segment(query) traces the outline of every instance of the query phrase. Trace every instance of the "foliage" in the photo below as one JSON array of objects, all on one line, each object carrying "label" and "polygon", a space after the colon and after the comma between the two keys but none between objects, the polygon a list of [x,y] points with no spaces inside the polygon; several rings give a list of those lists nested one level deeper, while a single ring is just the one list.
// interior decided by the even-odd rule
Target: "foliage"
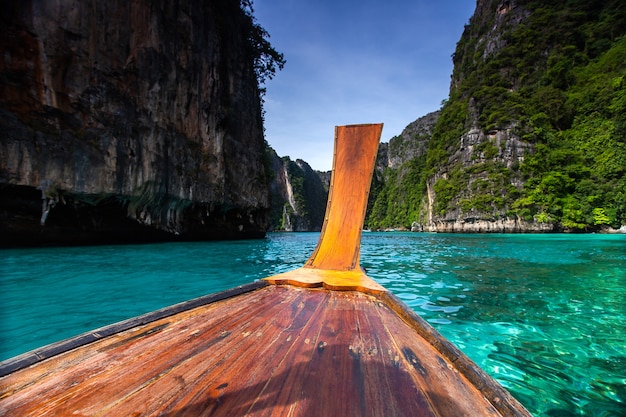
[{"label": "foliage", "polygon": [[611,48],[596,60],[572,70],[572,75],[576,82],[563,93],[565,107],[571,109],[572,121],[566,130],[558,130],[557,117],[547,118],[554,123],[552,127],[535,126],[535,133],[538,144],[533,155],[529,156],[523,167],[528,178],[524,188],[524,201],[519,201],[518,206],[525,206],[526,210],[519,212],[524,216],[536,212],[546,211],[565,228],[583,230],[593,226],[606,225],[617,227],[626,222],[626,208],[623,203],[626,166],[626,142],[623,127],[623,98],[626,93],[623,78],[626,68],[626,38],[622,38],[612,44]]},{"label": "foliage", "polygon": [[406,163],[398,170],[386,168],[382,175],[382,180],[375,176],[373,180],[368,207],[368,214],[366,218],[365,227],[370,229],[401,228],[410,228],[412,221],[418,217],[421,209],[422,197],[426,190],[426,180],[425,157],[422,156],[411,160]]},{"label": "foliage", "polygon": [[[252,64],[252,69],[257,81],[258,93],[261,105],[261,119],[264,124],[265,111],[263,108],[266,90],[265,83],[273,78],[278,70],[282,70],[286,62],[284,55],[276,50],[269,41],[270,36],[268,32],[258,24],[254,15],[253,4],[253,0],[239,0],[238,6],[243,15],[244,32],[247,38],[248,52],[250,56]],[[213,0],[226,3],[230,6],[238,3],[233,0]],[[228,30],[231,29],[227,27],[222,30]]]},{"label": "foliage", "polygon": [[253,15],[253,0],[240,0],[240,7],[249,19],[248,30],[248,41],[254,61],[254,71],[260,85],[264,84],[266,80],[271,79],[275,76],[277,70],[281,70],[284,66],[286,62],[283,54],[275,50],[269,42],[270,34],[256,22],[256,18]]},{"label": "foliage", "polygon": [[292,161],[289,157],[282,157],[282,167],[286,168],[287,178],[292,194],[294,207],[283,197],[278,189],[273,189],[272,200],[272,225],[275,230],[284,230],[287,216],[292,226],[297,226],[296,230],[320,230],[323,223],[328,192],[324,187],[320,178],[303,160]]},{"label": "foliage", "polygon": [[[556,3],[532,0],[517,0],[518,7],[502,10],[500,1],[480,1],[477,10],[487,11],[473,16],[458,43],[453,58],[454,66],[449,98],[445,101],[418,169],[403,166],[396,170],[388,170],[368,218],[371,224],[387,227],[406,225],[424,216],[422,202],[426,200],[426,182],[431,181],[434,193],[433,215],[444,216],[458,208],[460,213],[490,216],[502,213],[571,230],[593,230],[606,225],[618,227],[626,222],[626,10],[621,0],[567,0]],[[458,159],[463,135],[475,129],[487,135],[506,130],[531,146],[520,166],[506,167],[501,161],[501,149],[490,139],[474,146],[472,161],[461,164]]]}]

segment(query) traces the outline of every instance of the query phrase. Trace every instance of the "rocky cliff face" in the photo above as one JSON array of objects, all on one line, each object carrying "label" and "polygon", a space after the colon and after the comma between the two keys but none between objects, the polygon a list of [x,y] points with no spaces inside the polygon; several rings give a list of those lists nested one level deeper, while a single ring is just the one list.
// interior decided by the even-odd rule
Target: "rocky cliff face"
[{"label": "rocky cliff face", "polygon": [[[419,119],[381,150],[366,223],[372,229],[399,228],[443,232],[521,232],[617,230],[626,223],[626,127],[626,63],[626,10],[618,0],[600,2],[570,1],[560,4],[523,0],[478,0],[475,12],[457,45],[453,58],[454,65],[449,98],[438,113]],[[420,124],[426,126],[416,140],[411,140],[411,129]]]},{"label": "rocky cliff face", "polygon": [[280,158],[271,147],[268,151],[273,178],[271,182],[272,230],[297,232],[314,231],[320,231],[323,223],[329,187],[330,175],[314,171],[306,162],[300,159],[293,161],[288,157]]},{"label": "rocky cliff face", "polygon": [[264,145],[258,85],[248,38],[252,21],[236,0],[128,1],[79,2],[81,1],[18,1],[0,11],[4,33],[0,40],[0,207],[2,244],[67,243],[181,238],[190,239],[235,238],[261,236],[269,225],[269,196],[263,159]]},{"label": "rocky cliff face", "polygon": [[[523,187],[523,178],[519,168],[525,155],[534,148],[510,130],[497,130],[486,133],[479,129],[472,129],[460,137],[458,145],[448,157],[446,162],[433,172],[426,169],[426,159],[435,126],[440,115],[438,111],[426,115],[409,124],[400,135],[391,139],[388,144],[383,143],[379,149],[369,213],[371,224],[367,226],[379,229],[409,229],[413,231],[477,233],[543,232],[552,231],[552,225],[508,217],[504,201],[510,193],[514,193]],[[463,180],[466,187],[452,190],[449,184]],[[377,227],[373,221],[376,215],[387,224]],[[410,226],[403,218],[413,212]],[[490,196],[477,198],[477,194]]]},{"label": "rocky cliff face", "polygon": [[419,118],[405,127],[401,134],[390,139],[388,143],[382,142],[379,146],[371,188],[365,224],[366,228],[378,230],[383,229],[407,229],[411,226],[404,220],[410,212],[412,217],[417,218],[415,211],[422,197],[422,189],[420,185],[423,167],[429,143],[432,137],[432,131],[439,117],[440,111],[435,111]]},{"label": "rocky cliff face", "polygon": [[[496,130],[486,133],[479,129],[473,129],[459,137],[459,145],[448,159],[447,163],[426,181],[427,191],[423,206],[421,221],[415,222],[411,227],[420,231],[443,232],[493,232],[500,233],[523,232],[545,232],[554,229],[551,224],[524,221],[515,217],[509,217],[506,212],[510,206],[509,197],[518,193],[522,188],[524,182],[523,175],[519,168],[526,154],[533,151],[533,145],[523,141],[510,129]],[[460,182],[464,186],[456,186]]]},{"label": "rocky cliff face", "polygon": [[409,161],[423,156],[426,152],[428,142],[432,136],[432,131],[441,112],[435,111],[419,118],[405,127],[401,134],[391,139],[388,144],[387,159],[386,167],[393,168],[397,168]]}]

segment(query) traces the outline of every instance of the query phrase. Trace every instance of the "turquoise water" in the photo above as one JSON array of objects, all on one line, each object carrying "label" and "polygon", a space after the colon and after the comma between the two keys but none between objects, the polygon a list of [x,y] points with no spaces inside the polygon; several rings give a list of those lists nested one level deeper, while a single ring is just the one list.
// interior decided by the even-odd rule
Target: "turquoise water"
[{"label": "turquoise water", "polygon": [[[363,233],[361,262],[370,276],[386,286],[501,383],[536,416],[626,416],[626,235],[458,235],[402,233]],[[0,307],[1,360],[92,329],[205,294],[211,293],[301,266],[315,247],[319,233],[285,233],[268,235],[267,239],[255,241],[191,243],[14,250],[0,250]]]}]

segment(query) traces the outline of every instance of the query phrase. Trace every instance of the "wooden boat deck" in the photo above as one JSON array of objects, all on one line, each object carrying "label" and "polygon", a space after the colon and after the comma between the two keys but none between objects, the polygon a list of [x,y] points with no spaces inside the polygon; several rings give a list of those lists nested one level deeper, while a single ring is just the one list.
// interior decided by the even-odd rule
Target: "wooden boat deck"
[{"label": "wooden boat deck", "polygon": [[477,375],[483,386],[476,387],[476,369],[463,369],[468,360],[452,348],[444,355],[433,343],[428,333],[416,337],[416,326],[407,310],[399,315],[392,296],[376,296],[354,291],[334,291],[257,283],[252,291],[180,312],[91,342],[88,349],[72,349],[0,378],[0,415],[23,416],[73,415],[132,416],[413,416],[485,416],[518,415],[508,402],[514,401],[507,392],[484,382],[483,375]]}]

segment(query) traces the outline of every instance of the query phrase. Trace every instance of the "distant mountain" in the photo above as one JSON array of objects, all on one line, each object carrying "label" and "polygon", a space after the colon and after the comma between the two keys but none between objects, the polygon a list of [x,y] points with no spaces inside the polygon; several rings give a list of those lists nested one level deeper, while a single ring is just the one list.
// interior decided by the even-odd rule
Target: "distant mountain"
[{"label": "distant mountain", "polygon": [[560,2],[517,0],[478,0],[475,12],[456,47],[449,97],[440,111],[425,116],[410,124],[400,135],[381,145],[365,226],[374,229],[399,228],[428,231],[467,232],[594,231],[626,225],[626,8],[621,0],[571,0]]},{"label": "distant mountain", "polygon": [[314,171],[306,162],[300,159],[293,161],[288,157],[279,157],[269,145],[266,150],[270,171],[271,180],[270,184],[271,216],[271,229],[275,231],[320,231],[323,223],[329,187],[330,173],[326,173]]}]

